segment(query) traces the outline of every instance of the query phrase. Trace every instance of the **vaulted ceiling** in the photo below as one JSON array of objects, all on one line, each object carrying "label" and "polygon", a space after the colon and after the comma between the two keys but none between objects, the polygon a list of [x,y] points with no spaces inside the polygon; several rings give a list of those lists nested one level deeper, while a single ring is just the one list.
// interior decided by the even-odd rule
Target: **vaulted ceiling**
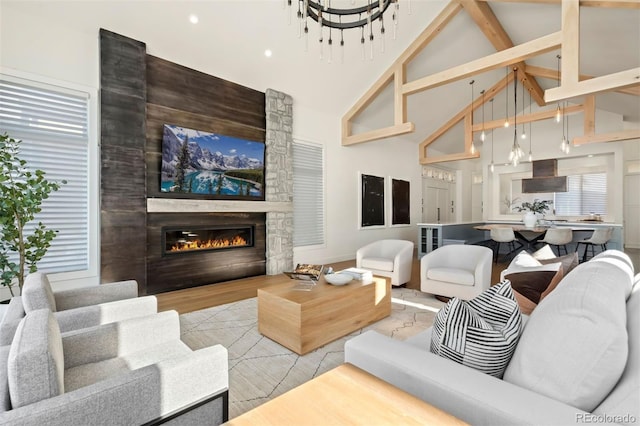
[{"label": "vaulted ceiling", "polygon": [[[8,33],[0,29],[5,49],[13,46],[7,38],[19,37],[27,47],[32,40],[47,38],[47,26],[52,23],[69,29],[69,38],[78,31],[98,37],[97,28],[104,28],[146,42],[149,53],[259,90],[273,88],[291,94],[299,107],[318,112],[318,119],[337,117],[336,123],[394,62],[450,2],[435,0],[400,0],[401,11],[398,35],[395,41],[387,34],[384,54],[377,44],[373,60],[361,60],[359,32],[345,32],[344,64],[340,60],[339,49],[334,48],[332,63],[328,63],[325,45],[324,60],[320,60],[316,29],[312,25],[307,53],[303,38],[297,38],[296,8],[290,11],[285,0],[137,1],[38,1],[0,0],[0,18],[19,13],[42,23],[40,31]],[[640,66],[640,11],[638,1],[623,0],[618,2],[583,1],[580,18],[580,73],[599,76]],[[483,32],[471,13],[462,9],[406,67],[407,82],[495,53],[498,49]],[[561,0],[481,0],[475,7],[489,7],[511,42],[518,45],[561,29]],[[415,124],[415,132],[402,136],[403,140],[420,143],[470,103],[469,77],[448,84],[407,97],[407,119]],[[354,130],[369,130],[393,124],[393,89],[389,87],[381,92],[362,114],[355,118]],[[627,122],[640,122],[640,97],[628,94],[613,92],[597,95],[597,108],[621,114]],[[505,69],[496,69],[473,76],[476,99],[481,89],[488,89],[505,77]],[[557,70],[557,50],[528,59],[525,64],[549,70]],[[558,85],[554,77],[534,75],[542,91]],[[504,115],[506,96],[495,96],[496,117]],[[622,8],[598,7],[606,3],[628,4]],[[198,14],[198,25],[189,24],[189,14]],[[269,59],[263,55],[264,49],[271,49],[274,53]]]}]

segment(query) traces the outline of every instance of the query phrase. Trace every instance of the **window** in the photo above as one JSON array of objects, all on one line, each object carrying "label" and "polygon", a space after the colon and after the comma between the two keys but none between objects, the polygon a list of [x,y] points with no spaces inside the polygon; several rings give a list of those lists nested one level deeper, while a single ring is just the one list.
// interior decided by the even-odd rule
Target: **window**
[{"label": "window", "polygon": [[294,141],[292,148],[293,154],[293,191],[294,225],[293,242],[296,247],[324,244],[324,148],[319,145]]},{"label": "window", "polygon": [[593,213],[607,215],[607,177],[606,173],[584,173],[586,174],[571,175],[567,176],[567,182],[568,192],[560,193],[555,193],[555,201],[556,215],[561,216],[578,216]]},{"label": "window", "polygon": [[[84,271],[89,269],[89,139],[88,126],[89,94],[0,75],[0,131],[21,140],[21,158],[27,161],[27,166],[33,170],[38,169],[45,170],[47,180],[68,181],[43,202],[42,210],[36,217],[36,221],[42,221],[48,228],[59,231],[46,255],[38,264],[38,268],[49,273]],[[32,232],[28,224],[25,231]]]}]

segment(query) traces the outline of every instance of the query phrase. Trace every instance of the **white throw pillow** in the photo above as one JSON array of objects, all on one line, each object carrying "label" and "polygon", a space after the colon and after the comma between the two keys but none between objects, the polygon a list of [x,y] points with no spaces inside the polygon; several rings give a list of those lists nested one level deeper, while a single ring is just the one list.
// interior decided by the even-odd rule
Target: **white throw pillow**
[{"label": "white throw pillow", "polygon": [[501,377],[515,350],[522,328],[522,317],[510,286],[510,282],[507,280],[489,288],[472,300],[466,301],[456,298],[451,299],[437,314],[433,324],[430,352],[496,377]]},{"label": "white throw pillow", "polygon": [[608,395],[619,379],[626,365],[628,346],[625,300],[631,289],[631,279],[626,271],[608,262],[592,260],[577,267],[561,281],[557,288],[541,301],[531,315],[511,361],[505,372],[504,380],[586,411],[591,412]]}]

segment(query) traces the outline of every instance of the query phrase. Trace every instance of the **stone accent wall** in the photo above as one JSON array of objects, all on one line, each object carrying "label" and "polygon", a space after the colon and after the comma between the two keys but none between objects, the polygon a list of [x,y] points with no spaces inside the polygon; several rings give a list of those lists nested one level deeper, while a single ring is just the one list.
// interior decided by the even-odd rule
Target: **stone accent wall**
[{"label": "stone accent wall", "polygon": [[[292,115],[292,97],[283,93],[267,88],[265,101],[266,115],[266,163],[265,182],[266,188],[265,201],[293,203],[292,129],[293,120]],[[267,240],[266,249],[266,271],[268,275],[275,275],[293,269],[293,212],[267,212],[266,217]]]}]

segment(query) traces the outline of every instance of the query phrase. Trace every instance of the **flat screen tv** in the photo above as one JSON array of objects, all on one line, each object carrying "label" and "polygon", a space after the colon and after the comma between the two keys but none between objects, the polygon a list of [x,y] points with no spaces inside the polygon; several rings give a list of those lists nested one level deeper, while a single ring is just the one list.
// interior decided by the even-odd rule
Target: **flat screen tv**
[{"label": "flat screen tv", "polygon": [[232,137],[219,134],[190,129],[166,123],[163,127],[161,180],[161,192],[201,195],[209,198],[255,200],[264,200],[264,171],[265,143]]}]

